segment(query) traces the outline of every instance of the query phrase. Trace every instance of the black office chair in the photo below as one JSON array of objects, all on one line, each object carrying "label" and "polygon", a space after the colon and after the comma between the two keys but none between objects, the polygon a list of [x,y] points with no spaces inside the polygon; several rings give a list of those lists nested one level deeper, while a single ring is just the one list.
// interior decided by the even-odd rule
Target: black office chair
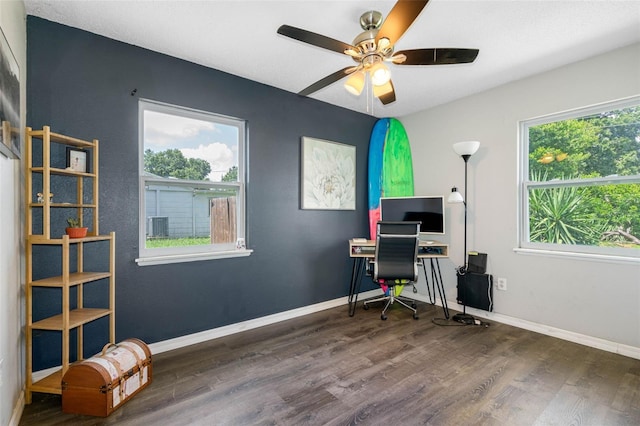
[{"label": "black office chair", "polygon": [[419,244],[419,232],[420,222],[388,222],[382,221],[377,224],[376,246],[375,259],[371,262],[372,272],[372,278],[376,283],[388,286],[385,296],[364,302],[364,310],[368,309],[371,302],[386,301],[381,317],[382,321],[387,319],[386,313],[389,307],[396,302],[412,311],[414,320],[418,318],[415,300],[395,295],[396,286],[412,285],[417,280],[420,264],[417,256]]}]

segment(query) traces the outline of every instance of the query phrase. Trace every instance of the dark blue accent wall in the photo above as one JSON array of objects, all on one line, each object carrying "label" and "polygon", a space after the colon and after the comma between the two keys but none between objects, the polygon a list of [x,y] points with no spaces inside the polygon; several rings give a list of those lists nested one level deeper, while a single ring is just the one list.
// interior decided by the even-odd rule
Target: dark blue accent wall
[{"label": "dark blue accent wall", "polygon": [[[53,131],[84,139],[100,139],[100,233],[116,232],[116,340],[134,337],[152,343],[347,296],[351,270],[347,238],[368,235],[366,191],[368,140],[376,118],[310,99],[222,72],[35,17],[29,16],[27,24],[27,125],[33,128],[49,125]],[[138,255],[138,101],[140,97],[248,120],[247,244],[254,252],[250,257],[139,267],[134,260]],[[357,199],[355,211],[302,211],[299,206],[301,136],[320,138],[357,146]],[[41,334],[39,343],[34,343],[34,370],[58,364],[59,339]],[[97,322],[83,338],[90,348],[101,348],[107,335],[98,331],[106,326]],[[57,256],[46,255],[37,260],[39,269],[56,269]]]}]

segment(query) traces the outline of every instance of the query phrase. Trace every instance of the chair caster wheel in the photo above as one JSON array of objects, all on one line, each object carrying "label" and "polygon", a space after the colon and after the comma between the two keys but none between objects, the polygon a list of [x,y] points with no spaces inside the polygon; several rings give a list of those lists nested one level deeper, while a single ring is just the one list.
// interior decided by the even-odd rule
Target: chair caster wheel
[{"label": "chair caster wheel", "polygon": [[412,303],[411,306],[414,310],[415,309],[417,308],[417,304],[416,303]]},{"label": "chair caster wheel", "polygon": [[363,306],[364,311],[365,310],[369,310],[369,306],[365,304]]},{"label": "chair caster wheel", "polygon": [[413,319],[416,320],[420,319],[419,318],[418,314],[417,313],[413,315]]},{"label": "chair caster wheel", "polygon": [[383,314],[381,316],[381,320],[387,320],[387,316]]},{"label": "chair caster wheel", "polygon": [[413,287],[413,293],[417,293],[418,292],[417,288]]}]

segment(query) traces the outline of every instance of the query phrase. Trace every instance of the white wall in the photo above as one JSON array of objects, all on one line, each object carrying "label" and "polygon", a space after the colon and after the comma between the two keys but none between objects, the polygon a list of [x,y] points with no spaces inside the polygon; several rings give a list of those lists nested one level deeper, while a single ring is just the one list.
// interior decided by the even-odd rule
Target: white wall
[{"label": "white wall", "polygon": [[[23,406],[24,362],[24,344],[23,335],[21,331],[24,317],[22,288],[23,276],[23,222],[22,218],[23,208],[22,196],[23,190],[21,175],[21,161],[9,159],[0,154],[0,341],[0,425],[17,424]],[[26,16],[23,1],[2,1],[0,3],[0,26],[19,64],[21,87],[21,127],[25,126],[26,96]]]},{"label": "white wall", "polygon": [[[508,279],[508,291],[494,291],[495,312],[521,321],[562,330],[631,347],[640,353],[640,263],[613,263],[544,256],[517,254],[513,250],[517,245],[517,173],[518,121],[547,114],[640,94],[640,43],[602,55],[402,118],[412,145],[416,194],[448,194],[453,185],[464,191],[464,162],[451,149],[453,143],[470,139],[482,141],[480,149],[469,161],[469,206],[468,249],[489,253],[488,272]],[[463,264],[463,206],[447,205],[448,221],[447,238],[451,243],[451,259],[444,268],[447,298],[454,301],[456,292],[453,265]]]}]

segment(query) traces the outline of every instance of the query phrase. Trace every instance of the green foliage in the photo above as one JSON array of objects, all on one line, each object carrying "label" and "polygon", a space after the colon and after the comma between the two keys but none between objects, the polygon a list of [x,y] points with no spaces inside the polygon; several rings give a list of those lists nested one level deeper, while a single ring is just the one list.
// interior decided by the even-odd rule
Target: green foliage
[{"label": "green foliage", "polygon": [[[610,111],[595,115],[534,126],[529,128],[529,172],[531,181],[542,181],[640,175],[640,106]],[[530,194],[530,241],[569,244],[583,244],[596,245],[603,244],[603,236],[613,234],[618,230],[623,230],[636,237],[640,236],[640,184],[628,182],[613,185],[600,185],[538,189],[532,190]]]},{"label": "green foliage", "polygon": [[[640,184],[624,184],[622,185],[610,185],[596,186],[585,188],[591,208],[597,216],[602,217],[610,218],[611,225],[607,231],[613,232],[620,229],[636,236],[640,236]],[[614,236],[606,239],[610,240],[619,241],[624,240],[623,238]]]},{"label": "green foliage", "polygon": [[608,221],[589,211],[589,205],[584,201],[587,199],[584,188],[570,187],[560,187],[558,188],[544,188],[532,190],[529,195],[530,233],[530,241],[535,242],[565,244],[597,245],[603,232],[607,229]]},{"label": "green foliage", "polygon": [[207,245],[212,243],[210,237],[193,237],[191,238],[172,238],[150,239],[148,237],[145,244],[147,248],[179,247],[199,245]]},{"label": "green foliage", "polygon": [[[590,154],[587,149],[588,146],[597,142],[597,136],[596,129],[588,123],[575,120],[568,120],[531,127],[529,131],[529,170],[531,176],[547,176],[548,180],[568,176],[579,176],[584,164],[589,161]],[[554,158],[550,163],[544,163],[544,157],[549,154]],[[563,160],[556,160],[563,155],[567,155]]]},{"label": "green foliage", "polygon": [[75,217],[69,217],[67,220],[67,222],[70,228],[77,228],[81,227],[80,220],[79,218]]},{"label": "green foliage", "polygon": [[529,128],[529,168],[531,176],[545,174],[550,179],[556,179],[565,176],[583,177],[592,176],[608,176],[612,175],[627,176],[640,174],[640,106],[602,113],[597,115],[543,124]]},{"label": "green foliage", "polygon": [[160,177],[171,177],[179,179],[194,180],[208,180],[206,176],[211,172],[211,165],[204,159],[185,158],[181,151],[177,149],[170,149],[156,153],[147,148],[144,153],[144,171]]},{"label": "green foliage", "polygon": [[238,167],[236,166],[232,166],[222,178],[221,180],[224,182],[237,182],[238,180]]}]

